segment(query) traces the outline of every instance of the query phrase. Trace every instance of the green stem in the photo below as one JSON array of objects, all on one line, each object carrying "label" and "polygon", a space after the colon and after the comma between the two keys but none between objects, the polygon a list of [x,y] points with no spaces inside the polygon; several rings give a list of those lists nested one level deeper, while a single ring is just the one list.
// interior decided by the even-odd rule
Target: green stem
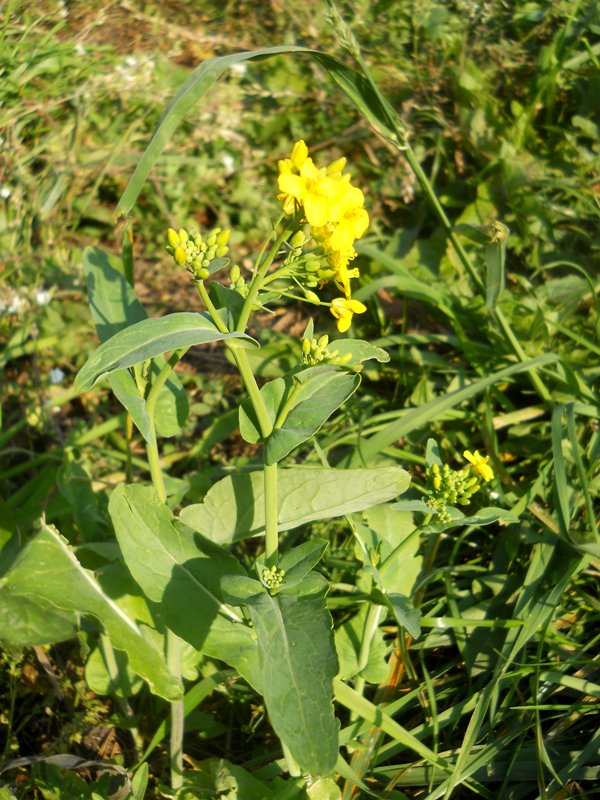
[{"label": "green stem", "polygon": [[[357,678],[354,685],[355,691],[362,695],[364,691],[366,680],[360,674],[366,667],[368,663],[370,651],[374,637],[384,614],[386,610],[383,606],[371,604],[368,609],[363,629],[358,659]],[[351,719],[356,719],[358,715],[356,712],[352,712]]]},{"label": "green stem", "polygon": [[[278,506],[277,483],[277,464],[270,465],[264,464],[263,472],[264,478],[265,530],[265,552],[268,565],[276,564],[278,556]],[[254,376],[245,350],[232,341],[226,343],[234,359],[256,415],[263,439],[267,438],[271,434],[274,427]],[[229,332],[219,316],[216,309],[210,300],[206,288],[202,282],[197,282],[197,287],[201,297],[214,322],[222,333]]]},{"label": "green stem", "polygon": [[[183,741],[185,712],[183,699],[171,703],[170,759],[171,788],[176,791],[183,785]],[[167,664],[171,675],[181,676],[181,670],[180,639],[168,628],[167,633]]]},{"label": "green stem", "polygon": [[278,253],[282,245],[290,236],[296,227],[297,220],[295,215],[290,220],[276,239],[272,247],[266,256],[261,261],[259,257],[254,275],[238,321],[236,329],[241,332],[245,331],[254,304],[258,294],[263,285],[263,281],[267,273]]},{"label": "green stem", "polygon": [[265,507],[265,558],[267,566],[271,566],[276,564],[278,559],[278,514],[277,463],[269,464],[263,464]]},{"label": "green stem", "polygon": [[[165,503],[167,496],[161,467],[156,435],[155,418],[156,405],[160,391],[170,375],[175,365],[187,349],[174,351],[154,381],[147,398],[146,407],[150,420],[151,443],[146,443],[147,457],[153,484],[161,503]],[[185,716],[183,700],[171,702],[170,764],[171,782],[172,790],[177,791],[183,784],[183,748],[184,720]],[[167,661],[168,669],[174,677],[181,678],[180,641],[171,630],[167,628]]]}]

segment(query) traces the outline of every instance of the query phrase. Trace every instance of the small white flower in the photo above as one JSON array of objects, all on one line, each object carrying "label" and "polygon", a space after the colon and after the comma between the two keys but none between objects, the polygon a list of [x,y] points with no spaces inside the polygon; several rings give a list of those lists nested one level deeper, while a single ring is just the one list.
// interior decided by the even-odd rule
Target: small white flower
[{"label": "small white flower", "polygon": [[132,55],[131,56],[127,56],[124,60],[124,64],[128,67],[130,68],[134,67],[138,64],[138,60],[136,56]]},{"label": "small white flower", "polygon": [[17,314],[26,304],[26,300],[18,295],[15,295],[10,302],[6,307],[9,314]]},{"label": "small white flower", "polygon": [[42,306],[49,304],[51,301],[51,293],[47,290],[37,290],[34,295],[35,302],[39,305]]},{"label": "small white flower", "polygon": [[235,162],[234,157],[229,153],[224,153],[221,157],[221,162],[228,173],[234,171]]},{"label": "small white flower", "polygon": [[85,47],[82,42],[81,43],[80,41],[76,43],[74,47],[74,51],[79,55],[85,55],[87,51]]},{"label": "small white flower", "polygon": [[0,189],[0,199],[5,200],[9,199],[12,193],[12,191],[10,187],[6,186],[1,186]]},{"label": "small white flower", "polygon": [[244,63],[236,63],[231,65],[231,71],[239,76],[241,76],[245,74],[247,70],[247,65]]},{"label": "small white flower", "polygon": [[489,495],[490,499],[495,501],[499,499],[500,494],[494,491],[493,491],[489,493]]},{"label": "small white flower", "polygon": [[57,367],[50,369],[49,377],[50,383],[54,385],[60,384],[65,378],[65,374],[63,370]]}]

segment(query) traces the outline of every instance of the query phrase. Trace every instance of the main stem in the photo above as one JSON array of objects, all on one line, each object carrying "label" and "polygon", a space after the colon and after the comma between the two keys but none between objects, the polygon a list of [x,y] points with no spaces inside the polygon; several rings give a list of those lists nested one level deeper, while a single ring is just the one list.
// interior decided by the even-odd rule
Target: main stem
[{"label": "main stem", "polygon": [[[277,483],[277,464],[267,464],[263,462],[265,526],[265,553],[267,565],[276,564],[278,557],[278,506]],[[263,439],[267,438],[273,430],[273,425],[253,373],[245,350],[234,342],[227,344],[235,362],[255,412]],[[218,329],[223,333],[229,333],[228,329],[215,308],[202,281],[198,281],[196,285],[203,301]],[[281,244],[277,242],[277,249],[273,248],[263,263],[270,264]],[[251,309],[252,303],[247,307]],[[259,292],[257,288],[255,295]]]},{"label": "main stem", "polygon": [[[172,371],[175,365],[186,350],[182,350],[173,353],[154,381],[146,402],[146,407],[150,420],[151,442],[146,443],[147,458],[150,469],[153,485],[161,503],[165,503],[167,496],[161,466],[156,435],[155,418],[155,411],[159,393]],[[171,787],[175,792],[183,786],[183,744],[185,711],[183,700],[171,702],[170,763]],[[180,640],[171,630],[167,628],[167,665],[170,672],[174,677],[181,678]]]}]

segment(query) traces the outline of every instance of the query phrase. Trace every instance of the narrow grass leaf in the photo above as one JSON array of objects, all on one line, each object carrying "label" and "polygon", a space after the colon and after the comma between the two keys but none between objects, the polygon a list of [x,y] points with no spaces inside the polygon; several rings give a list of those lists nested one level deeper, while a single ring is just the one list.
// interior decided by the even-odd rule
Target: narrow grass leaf
[{"label": "narrow grass leaf", "polygon": [[391,422],[361,445],[360,454],[357,458],[361,457],[367,462],[375,457],[380,451],[414,430],[420,429],[446,411],[475,396],[493,384],[505,380],[511,376],[558,360],[558,356],[553,354],[547,354],[500,370],[487,377],[475,381],[463,388],[434,399],[402,415],[400,419]]}]

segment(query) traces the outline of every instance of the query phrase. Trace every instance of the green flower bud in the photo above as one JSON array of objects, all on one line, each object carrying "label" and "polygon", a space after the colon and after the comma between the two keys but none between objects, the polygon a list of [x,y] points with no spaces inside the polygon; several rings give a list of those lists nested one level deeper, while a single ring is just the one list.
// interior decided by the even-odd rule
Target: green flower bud
[{"label": "green flower bud", "polygon": [[211,247],[216,244],[217,240],[217,236],[213,231],[207,238],[207,244],[210,248]]},{"label": "green flower bud", "polygon": [[320,305],[320,299],[316,293],[310,290],[305,290],[304,294],[307,301],[314,304]]},{"label": "green flower bud", "polygon": [[198,271],[198,277],[202,280],[203,280],[207,279],[210,275],[209,270],[204,268],[203,268]]},{"label": "green flower bud", "polygon": [[184,228],[180,228],[178,232],[178,236],[180,241],[180,243],[185,243],[187,242],[189,237],[187,232]]},{"label": "green flower bud", "polygon": [[311,350],[311,343],[309,339],[305,338],[302,341],[302,351],[305,356],[309,354]]},{"label": "green flower bud", "polygon": [[303,231],[299,230],[291,238],[290,243],[293,248],[300,248],[304,243],[306,239]]},{"label": "green flower bud", "polygon": [[202,244],[203,240],[201,235],[197,234],[194,238],[194,245],[198,248],[200,248]]},{"label": "green flower bud", "polygon": [[236,283],[240,277],[240,270],[239,266],[236,264],[231,267],[230,274],[230,279],[232,283]]},{"label": "green flower bud", "polygon": [[327,334],[323,334],[318,340],[318,346],[322,348],[327,348],[329,341],[329,337]]},{"label": "green flower bud", "polygon": [[180,243],[179,237],[177,233],[173,228],[169,228],[167,234],[168,241],[172,248],[177,248]]},{"label": "green flower bud", "polygon": [[223,229],[217,236],[216,242],[219,246],[223,246],[227,245],[230,237],[231,232],[230,229]]},{"label": "green flower bud", "polygon": [[226,246],[218,246],[216,250],[216,256],[219,258],[224,256],[228,254],[229,248]]}]

